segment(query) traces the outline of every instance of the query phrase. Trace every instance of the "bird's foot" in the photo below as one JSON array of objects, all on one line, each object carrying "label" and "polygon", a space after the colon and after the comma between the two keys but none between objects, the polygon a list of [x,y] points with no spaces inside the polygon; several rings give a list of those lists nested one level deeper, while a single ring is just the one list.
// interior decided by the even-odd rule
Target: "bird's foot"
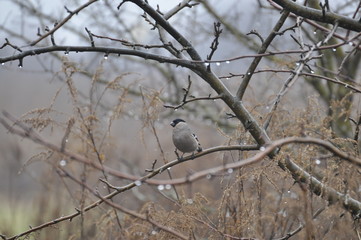
[{"label": "bird's foot", "polygon": [[183,159],[183,155],[181,156],[178,154],[177,149],[174,151],[177,157],[178,161],[182,161]]}]

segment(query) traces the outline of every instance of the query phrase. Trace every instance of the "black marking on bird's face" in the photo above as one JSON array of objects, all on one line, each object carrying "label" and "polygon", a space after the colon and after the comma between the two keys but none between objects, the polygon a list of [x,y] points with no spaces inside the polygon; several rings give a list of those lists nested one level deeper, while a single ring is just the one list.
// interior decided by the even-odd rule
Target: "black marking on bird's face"
[{"label": "black marking on bird's face", "polygon": [[173,127],[175,127],[178,123],[182,122],[186,122],[182,119],[176,119],[172,121],[170,125]]}]

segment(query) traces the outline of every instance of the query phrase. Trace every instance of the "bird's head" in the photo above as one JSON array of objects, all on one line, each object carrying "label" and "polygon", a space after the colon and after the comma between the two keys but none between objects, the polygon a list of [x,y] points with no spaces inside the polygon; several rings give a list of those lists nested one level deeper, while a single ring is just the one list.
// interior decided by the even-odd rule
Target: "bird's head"
[{"label": "bird's head", "polygon": [[173,127],[175,127],[178,123],[182,122],[186,122],[182,119],[176,119],[172,121],[170,125]]}]

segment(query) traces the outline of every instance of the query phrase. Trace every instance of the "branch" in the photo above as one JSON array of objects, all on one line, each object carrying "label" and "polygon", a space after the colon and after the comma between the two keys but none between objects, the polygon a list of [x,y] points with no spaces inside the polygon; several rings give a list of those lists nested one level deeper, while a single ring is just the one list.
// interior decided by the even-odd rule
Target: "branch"
[{"label": "branch", "polygon": [[202,60],[202,59],[198,53],[193,47],[191,43],[182,35],[174,28],[172,26],[165,18],[149,5],[146,1],[140,0],[125,0],[122,2],[126,2],[128,1],[132,2],[142,9],[150,16],[171,35],[177,42],[181,44],[186,51],[193,60]]},{"label": "branch", "polygon": [[15,45],[10,43],[10,42],[6,37],[5,39],[6,43],[3,44],[0,48],[1,49],[2,49],[6,46],[9,46],[16,50],[20,52],[22,52],[22,51],[19,47]]},{"label": "branch", "polygon": [[[335,84],[343,86],[346,88],[350,89],[358,93],[361,93],[361,89],[358,88],[350,84],[339,80],[340,79],[327,77],[326,76],[312,73],[302,72],[298,74],[300,75],[298,76],[305,76],[315,78],[317,78],[328,81]],[[262,69],[254,72],[255,73],[271,72],[278,73],[286,73],[295,74],[294,70],[290,70],[270,69]],[[236,74],[230,73],[230,75],[219,77],[222,79],[228,79],[232,77],[242,77],[246,75],[247,74]]]},{"label": "branch", "polygon": [[70,11],[66,8],[65,8],[69,14],[69,15],[60,22],[45,34],[36,40],[30,43],[30,46],[34,46],[35,45],[50,35],[52,35],[59,29],[75,15],[76,15],[82,10],[92,4],[98,1],[99,0],[91,0],[89,1],[75,10],[74,11]]},{"label": "branch", "polygon": [[165,14],[164,13],[164,18],[168,20],[169,19],[184,8],[186,7],[191,8],[199,4],[198,2],[193,3],[189,3],[193,0],[183,0],[182,2],[178,3],[175,7],[171,9]]},{"label": "branch", "polygon": [[[283,25],[287,18],[290,12],[286,11],[281,15],[281,17],[280,18],[274,27],[272,31],[266,39],[262,44],[262,45],[258,51],[258,54],[262,54],[265,53],[268,47],[277,35],[277,33]],[[236,94],[237,98],[242,99],[254,72],[262,58],[261,56],[255,58],[250,65],[247,71],[247,75],[245,77],[239,87]]]},{"label": "branch", "polygon": [[338,22],[340,27],[357,32],[361,32],[361,23],[356,20],[337,14],[327,11],[323,11],[312,8],[306,7],[298,4],[293,1],[289,0],[273,0],[274,2],[283,7],[286,11],[289,11],[299,16],[309,19],[325,23],[334,24]]},{"label": "branch", "polygon": [[66,55],[72,52],[98,52],[106,54],[128,55],[140,57],[146,59],[151,59],[162,63],[165,62],[170,63],[191,69],[195,69],[195,64],[187,60],[172,58],[167,57],[155,54],[145,52],[137,50],[124,49],[104,47],[80,46],[49,46],[51,47],[38,48],[30,50],[24,51],[21,53],[12,56],[0,58],[0,64],[11,61],[18,60],[22,62],[23,58],[28,56],[32,56],[51,52],[55,52],[64,51]]},{"label": "branch", "polygon": [[217,49],[219,44],[219,38],[223,30],[219,27],[221,27],[221,25],[218,21],[217,23],[214,23],[214,37],[215,37],[213,41],[210,46],[211,50],[210,54],[207,56],[207,60],[211,60],[213,56],[213,55]]},{"label": "branch", "polygon": [[[303,21],[306,22],[317,29],[322,31],[326,33],[326,34],[331,30],[326,27],[319,24],[309,19],[305,18],[304,17]],[[345,36],[343,33],[342,35],[335,32],[334,37],[344,41],[347,42],[348,42],[354,46],[357,45],[354,43],[350,41],[353,41],[348,39],[348,34]],[[280,6],[276,4],[271,0],[267,0],[270,4],[270,5],[279,10],[280,10],[284,9]],[[290,17],[295,18],[298,16],[292,13],[291,12]],[[358,46],[358,49],[361,49],[361,46]],[[359,35],[361,33],[359,33],[355,35]]]},{"label": "branch", "polygon": [[189,93],[192,82],[189,75],[188,80],[188,84],[187,88],[183,88],[184,92],[185,92],[181,103],[175,106],[169,105],[162,105],[166,108],[171,108],[175,110],[182,107],[188,103],[191,102],[201,100],[214,100],[219,99],[222,97],[220,96],[211,97],[211,94],[208,95],[210,96],[204,97],[196,97],[190,96],[194,98],[187,100],[187,97]]},{"label": "branch", "polygon": [[214,97],[211,97],[211,95],[203,97],[197,97],[187,100],[183,100],[182,103],[179,104],[175,106],[169,105],[162,105],[166,108],[178,109],[182,107],[188,103],[195,101],[204,100],[213,100],[213,101],[217,99],[221,99],[223,97],[219,95]]},{"label": "branch", "polygon": [[171,44],[170,43],[158,45],[148,45],[136,43],[133,43],[123,39],[119,39],[106,36],[103,36],[92,33],[90,33],[92,37],[95,37],[101,39],[106,39],[111,41],[120,42],[122,45],[133,48],[137,48],[137,47],[146,49],[157,48],[166,48],[171,46]]}]

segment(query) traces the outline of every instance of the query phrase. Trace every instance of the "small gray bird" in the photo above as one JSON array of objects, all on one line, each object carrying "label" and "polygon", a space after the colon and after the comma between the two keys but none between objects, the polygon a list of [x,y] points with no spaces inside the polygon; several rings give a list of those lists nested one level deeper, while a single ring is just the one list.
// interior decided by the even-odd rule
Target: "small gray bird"
[{"label": "small gray bird", "polygon": [[[191,153],[194,155],[194,151],[201,152],[202,148],[199,142],[197,137],[192,131],[187,124],[183,119],[176,119],[172,121],[170,125],[174,127],[172,136],[173,142],[176,148],[175,152],[178,158],[178,159],[182,159],[184,153]],[[183,153],[181,157],[179,157],[177,150],[177,149]]]}]

